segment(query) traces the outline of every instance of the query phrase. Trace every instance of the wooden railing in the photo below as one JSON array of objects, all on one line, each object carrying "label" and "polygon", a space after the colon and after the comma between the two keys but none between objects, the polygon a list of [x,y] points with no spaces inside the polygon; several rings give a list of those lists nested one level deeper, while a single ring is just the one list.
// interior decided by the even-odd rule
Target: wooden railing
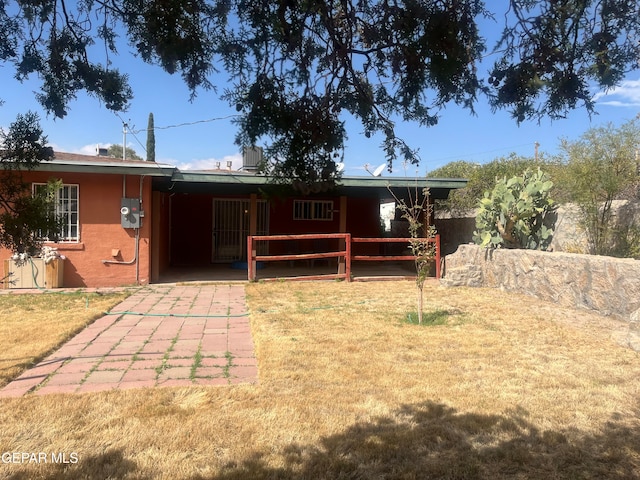
[{"label": "wooden railing", "polygon": [[[352,238],[350,233],[337,233],[333,234],[272,235],[247,237],[248,267],[248,281],[255,281],[257,277],[257,262],[309,260],[333,258],[338,258],[338,272],[334,274],[316,275],[307,275],[295,277],[287,277],[288,280],[344,279],[349,282],[352,278],[351,273],[351,261],[412,261],[416,258],[412,255],[352,255],[352,243],[410,243],[411,238]],[[325,240],[328,239],[336,239],[341,240],[337,251],[316,253],[289,254],[277,255],[257,255],[255,243],[261,241],[289,241],[312,240]],[[435,272],[436,278],[440,279],[440,236],[438,234],[433,238],[416,239],[435,244],[435,254],[433,258],[435,262]]]},{"label": "wooden railing", "polygon": [[[393,256],[379,255],[353,255],[350,260],[361,261],[414,261],[415,257],[412,255],[397,255]],[[410,238],[353,238],[350,240],[354,243],[403,243],[408,244],[413,240]],[[424,241],[435,244],[435,254],[433,258],[435,262],[435,275],[438,280],[440,277],[440,237],[438,233],[434,238],[426,238],[414,239],[417,241]]]}]

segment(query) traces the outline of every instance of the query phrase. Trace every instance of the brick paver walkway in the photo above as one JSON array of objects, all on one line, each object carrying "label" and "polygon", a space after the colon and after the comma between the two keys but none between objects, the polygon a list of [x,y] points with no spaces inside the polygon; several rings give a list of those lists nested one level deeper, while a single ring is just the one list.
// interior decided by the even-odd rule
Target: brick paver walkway
[{"label": "brick paver walkway", "polygon": [[157,386],[218,385],[257,382],[257,367],[243,285],[167,286],[154,285],[140,290],[82,331],[51,355],[0,390],[0,397],[16,397],[32,392],[37,395],[58,392],[84,392]]}]

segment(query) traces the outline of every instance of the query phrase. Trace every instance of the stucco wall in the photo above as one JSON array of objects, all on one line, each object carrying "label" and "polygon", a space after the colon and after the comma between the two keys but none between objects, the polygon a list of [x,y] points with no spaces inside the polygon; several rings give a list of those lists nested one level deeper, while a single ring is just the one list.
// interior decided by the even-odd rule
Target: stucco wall
[{"label": "stucco wall", "polygon": [[613,315],[629,320],[632,314],[640,309],[640,261],[628,259],[557,252],[543,252],[527,250],[510,250],[506,249],[488,250],[475,245],[461,245],[455,253],[445,257],[445,270],[441,283],[446,286],[475,286],[494,287],[527,294],[564,305],[591,309],[605,315]]}]

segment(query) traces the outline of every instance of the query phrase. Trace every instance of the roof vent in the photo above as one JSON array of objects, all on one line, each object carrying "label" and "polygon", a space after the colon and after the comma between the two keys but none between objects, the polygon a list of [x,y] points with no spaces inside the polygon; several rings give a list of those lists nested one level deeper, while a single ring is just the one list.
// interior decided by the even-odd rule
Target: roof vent
[{"label": "roof vent", "polygon": [[253,147],[243,147],[243,170],[255,172],[261,165],[263,161],[263,151],[262,147],[251,146]]},{"label": "roof vent", "polygon": [[99,156],[105,156],[103,157],[109,156],[108,149],[103,147],[98,147],[100,146],[96,147],[96,155]]}]

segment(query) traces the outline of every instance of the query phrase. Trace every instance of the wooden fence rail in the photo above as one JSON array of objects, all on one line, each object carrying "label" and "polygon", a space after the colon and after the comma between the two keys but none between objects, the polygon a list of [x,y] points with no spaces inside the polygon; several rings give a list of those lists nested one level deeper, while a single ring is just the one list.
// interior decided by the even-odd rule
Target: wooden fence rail
[{"label": "wooden fence rail", "polygon": [[[363,238],[353,237],[348,233],[335,233],[333,234],[269,235],[247,237],[248,267],[248,281],[255,281],[257,276],[257,262],[324,259],[329,258],[338,258],[338,272],[334,274],[320,275],[308,275],[296,277],[286,277],[287,280],[344,279],[351,282],[351,261],[412,261],[416,258],[412,255],[352,255],[352,243],[404,243],[409,244],[412,239],[408,238]],[[341,240],[339,250],[331,252],[274,255],[257,255],[255,243],[261,241],[281,241],[320,240],[335,239]],[[435,272],[436,278],[440,279],[440,236],[436,234],[435,238],[427,238],[415,239],[435,244]]]},{"label": "wooden fence rail", "polygon": [[[353,255],[350,260],[363,261],[414,261],[415,257],[412,255],[399,255],[394,256],[380,255]],[[350,240],[354,243],[403,243],[408,244],[413,240],[409,238],[359,238],[355,237]],[[438,234],[432,238],[426,238],[414,239],[417,241],[424,241],[435,244],[435,254],[434,258],[435,263],[436,277],[438,280],[440,277],[440,235]]]}]

